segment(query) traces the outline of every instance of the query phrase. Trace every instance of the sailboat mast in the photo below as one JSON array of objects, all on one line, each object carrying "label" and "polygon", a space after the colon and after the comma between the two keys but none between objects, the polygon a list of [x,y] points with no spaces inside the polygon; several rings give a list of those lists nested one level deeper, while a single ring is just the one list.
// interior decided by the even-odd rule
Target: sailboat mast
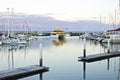
[{"label": "sailboat mast", "polygon": [[119,1],[119,14],[120,12],[120,0]]},{"label": "sailboat mast", "polygon": [[116,23],[117,25],[117,19],[116,21],[117,17],[117,10],[115,10],[115,23],[114,21],[115,26],[114,26],[116,30],[116,25],[117,27]]},{"label": "sailboat mast", "polygon": [[9,13],[9,8],[7,8],[8,12],[8,27],[7,31],[8,29],[8,33],[7,37],[9,37],[10,32],[9,31],[10,24]]},{"label": "sailboat mast", "polygon": [[14,8],[12,8],[11,20],[11,26],[12,36],[14,32],[13,20]]}]

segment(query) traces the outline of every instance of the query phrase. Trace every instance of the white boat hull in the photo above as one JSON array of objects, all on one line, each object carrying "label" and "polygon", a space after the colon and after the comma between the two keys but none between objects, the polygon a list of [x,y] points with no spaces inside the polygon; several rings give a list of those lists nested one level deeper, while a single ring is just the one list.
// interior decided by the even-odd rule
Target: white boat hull
[{"label": "white boat hull", "polygon": [[58,38],[59,35],[50,35],[51,38]]},{"label": "white boat hull", "polygon": [[0,41],[0,45],[2,45],[2,41]]},{"label": "white boat hull", "polygon": [[[120,43],[120,39],[110,39],[110,43]],[[108,42],[108,39],[105,39],[101,42],[106,43]]]}]

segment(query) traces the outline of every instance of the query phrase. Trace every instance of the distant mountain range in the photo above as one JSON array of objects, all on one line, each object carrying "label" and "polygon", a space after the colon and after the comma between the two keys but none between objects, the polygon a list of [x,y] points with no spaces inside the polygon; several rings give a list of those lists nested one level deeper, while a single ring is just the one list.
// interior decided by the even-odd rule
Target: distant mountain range
[{"label": "distant mountain range", "polygon": [[70,21],[63,21],[57,20],[51,17],[39,15],[32,15],[16,14],[12,15],[12,16],[7,16],[3,14],[1,14],[0,19],[0,30],[6,31],[8,28],[8,17],[9,17],[9,22],[10,26],[9,28],[12,32],[12,30],[15,31],[23,31],[27,30],[32,31],[51,31],[56,28],[58,28],[62,29],[66,31],[104,31],[109,29],[109,25],[107,24],[102,23],[95,21],[86,20]]}]

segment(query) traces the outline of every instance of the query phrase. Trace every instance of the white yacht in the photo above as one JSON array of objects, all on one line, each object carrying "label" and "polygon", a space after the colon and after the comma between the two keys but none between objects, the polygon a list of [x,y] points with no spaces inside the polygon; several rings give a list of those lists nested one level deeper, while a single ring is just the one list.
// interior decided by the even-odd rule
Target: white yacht
[{"label": "white yacht", "polygon": [[113,30],[109,30],[104,33],[103,36],[104,34],[104,39],[101,41],[104,43],[108,42],[109,39],[110,41],[110,43],[120,43],[120,28]]}]

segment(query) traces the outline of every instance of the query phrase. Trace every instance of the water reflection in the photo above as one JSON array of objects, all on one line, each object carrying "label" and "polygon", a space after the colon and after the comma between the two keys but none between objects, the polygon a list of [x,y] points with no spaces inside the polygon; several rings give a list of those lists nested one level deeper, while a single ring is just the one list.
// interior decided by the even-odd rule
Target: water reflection
[{"label": "water reflection", "polygon": [[61,46],[66,43],[66,40],[54,40],[52,41],[55,46]]},{"label": "water reflection", "polygon": [[[14,57],[13,50],[9,51],[8,52],[8,69],[11,69],[12,68],[13,70],[14,66]],[[10,63],[10,61],[11,61],[11,62]],[[10,64],[11,64],[11,65],[10,66]]]},{"label": "water reflection", "polygon": [[38,80],[43,80],[43,73],[40,73],[39,76],[40,79]]},{"label": "water reflection", "polygon": [[[86,80],[87,76],[86,78],[86,74],[87,70],[86,71],[87,67],[87,65],[86,67],[87,62],[83,61],[83,80]],[[107,62],[107,69],[109,72],[110,64],[110,59],[108,57],[106,64]],[[119,59],[120,59],[120,58],[119,57]],[[119,62],[120,62],[120,61],[119,60]],[[90,63],[88,63],[88,64],[89,64]],[[120,67],[119,68],[120,70]],[[94,70],[93,69],[93,71],[94,71]],[[119,72],[120,72],[120,71],[119,70]],[[98,71],[98,73],[99,73],[99,72]],[[119,79],[118,78],[118,80],[119,80]]]},{"label": "water reflection", "polygon": [[[3,45],[5,46],[0,46],[0,70],[2,70],[14,68],[31,65],[37,65],[35,64],[44,65],[50,67],[50,71],[44,74],[45,73],[40,73],[36,75],[20,79],[21,80],[75,80],[102,80],[100,79],[107,80],[120,80],[120,59],[119,57],[109,58],[108,59],[90,63],[83,62],[78,62],[77,59],[78,56],[82,56],[83,48],[82,39],[70,37],[71,38],[66,38],[66,40],[61,40],[63,41],[58,40],[54,40],[50,38],[42,38],[33,40],[29,45],[23,46],[9,46]],[[87,40],[86,43],[87,52],[86,50],[87,55],[102,53],[107,52],[107,44],[100,44],[99,42]],[[120,45],[118,44],[111,44],[111,51],[116,51],[120,49]],[[44,59],[40,60],[40,51],[39,44],[42,43],[43,47],[43,58]],[[61,47],[58,47],[59,46]]]},{"label": "water reflection", "polygon": [[[106,63],[106,70],[110,72],[109,73],[110,75],[114,65],[114,69],[117,71],[115,71],[115,75],[116,75],[118,76],[114,78],[117,78],[114,80],[120,80],[120,57],[116,57],[114,58],[107,58],[106,60],[102,60],[98,61],[99,62],[94,61],[94,63],[90,62],[92,63],[85,63],[87,62],[83,61],[83,80],[88,80],[85,78],[89,77],[87,78],[90,80],[96,80],[97,76],[96,77],[96,73],[101,73],[101,71],[99,71],[100,67],[96,68],[98,69],[98,72],[94,73],[94,68],[92,68],[91,72],[93,69],[94,76],[93,75],[92,77],[93,79],[91,79],[89,75],[90,75],[88,71],[87,70],[87,64],[92,65],[97,64],[98,66],[99,63],[103,63],[105,61]],[[94,43],[94,46],[96,46],[100,44],[100,45],[105,53],[106,51],[104,50],[108,48],[107,45],[109,44],[95,42],[93,41],[87,40],[87,45],[89,42],[92,46]],[[112,51],[110,52],[119,51],[120,47],[120,44],[110,44],[110,51]],[[107,76],[103,76],[109,79],[110,80],[113,80],[108,78],[110,77]],[[102,64],[100,65],[105,65],[103,64]],[[102,72],[105,73],[105,72],[106,71]],[[110,68],[111,65],[111,70]],[[95,79],[93,78],[94,77],[95,77]],[[96,54],[98,54],[97,52]],[[89,66],[88,67],[89,69]]]},{"label": "water reflection", "polygon": [[1,51],[5,49],[7,49],[9,51],[15,51],[24,49],[28,46],[23,44],[22,44],[20,45],[13,46],[7,45],[2,45],[0,49]]},{"label": "water reflection", "polygon": [[[87,44],[90,43],[90,45],[94,45],[95,48],[96,46],[101,45],[98,47],[102,47],[100,48],[104,49],[104,51],[105,53],[108,48],[108,43],[101,43],[103,42],[100,43],[96,41],[91,40],[87,40],[86,44],[87,42]],[[109,47],[111,52],[120,51],[120,44],[116,44],[110,43],[110,47]]]},{"label": "water reflection", "polygon": [[83,80],[86,80],[86,62],[83,62]]},{"label": "water reflection", "polygon": [[[0,56],[5,55],[3,54],[7,54],[4,56],[7,61],[7,68],[3,68],[6,70],[9,69],[13,69],[17,67],[19,65],[16,65],[20,63],[17,62],[21,61],[22,59],[21,58],[17,59],[16,60],[17,55],[19,57],[19,53],[18,52],[24,51],[23,55],[24,53],[25,57],[24,55],[24,60],[22,61],[26,61],[26,57],[27,59],[28,55],[26,55],[30,53],[27,53],[27,50],[29,46],[30,45],[21,45],[13,46],[7,45],[4,45],[0,46]],[[40,77],[39,75],[39,80],[43,80],[43,72],[47,72],[45,71],[39,73]],[[38,62],[41,67],[43,64],[43,59],[39,57],[40,58]],[[4,58],[0,58],[2,62],[2,60]],[[21,53],[20,53],[21,56],[23,54]],[[2,63],[4,66],[5,64],[4,62],[4,64]],[[16,64],[15,65],[16,62],[18,63]],[[35,64],[30,64],[33,65]],[[13,79],[16,80],[18,79]],[[38,54],[40,54],[39,52]],[[23,66],[25,66],[24,64]],[[27,77],[26,75],[25,77]]]},{"label": "water reflection", "polygon": [[[110,51],[113,51],[111,52],[116,51],[120,51],[120,44],[110,44]],[[108,44],[106,43],[100,43],[103,48],[107,49],[108,48]]]},{"label": "water reflection", "polygon": [[[110,69],[110,65],[111,65],[111,67],[113,67],[114,66],[114,71],[116,76],[116,79],[115,80],[120,80],[120,57],[117,57],[117,58],[111,58],[111,61],[110,61],[110,58],[108,58],[107,60],[103,60],[103,61],[106,61],[106,64],[107,64],[106,69],[110,73],[113,70],[112,68]],[[87,73],[90,73],[87,71],[87,65],[86,64],[92,64],[93,62],[92,63],[88,63],[84,61],[83,63],[83,80],[87,80],[87,76],[89,76],[90,74],[87,75]],[[91,72],[93,74],[94,73],[94,77],[96,77],[96,73],[94,73],[94,69],[92,67],[93,73]],[[97,68],[98,70],[99,71],[100,68]],[[100,73],[100,72],[97,72],[97,73]],[[101,66],[102,64],[100,64]],[[108,77],[107,75],[106,77]],[[100,61],[101,62],[101,61]],[[86,76],[87,75],[87,76]],[[111,80],[112,80],[112,79]]]},{"label": "water reflection", "polygon": [[[7,57],[7,60],[9,60],[7,61],[8,62],[8,69],[13,69],[15,67],[15,63],[14,62],[15,62],[15,58],[14,58],[15,57],[15,52],[17,52],[18,50],[25,50],[25,54],[26,54],[26,49],[27,48],[26,45],[17,45],[18,46],[2,45],[0,50],[2,51],[0,52],[2,56],[2,54],[7,54],[7,56],[4,57]],[[25,56],[24,56],[25,59]],[[2,52],[3,51],[3,52]]]}]

